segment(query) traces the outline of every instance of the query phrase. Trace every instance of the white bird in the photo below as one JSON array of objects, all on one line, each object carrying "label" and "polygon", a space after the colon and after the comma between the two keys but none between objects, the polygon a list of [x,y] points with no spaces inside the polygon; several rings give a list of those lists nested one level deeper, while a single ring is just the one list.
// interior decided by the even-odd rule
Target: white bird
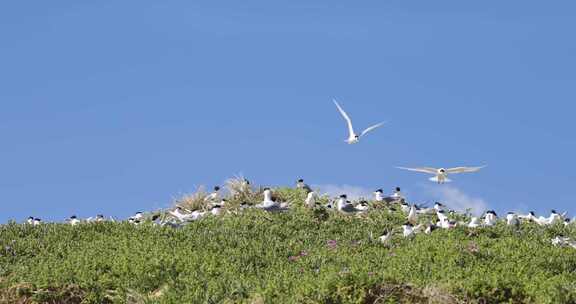
[{"label": "white bird", "polygon": [[404,198],[402,194],[401,189],[400,187],[396,187],[394,190],[393,195],[392,193],[391,198],[397,200],[404,199]]},{"label": "white bird", "polygon": [[349,144],[354,144],[359,142],[360,138],[367,134],[369,132],[383,125],[384,124],[383,122],[369,127],[363,131],[362,131],[360,135],[356,134],[353,128],[352,122],[350,118],[346,112],[341,107],[336,100],[333,100],[335,104],[339,111],[346,121],[348,126],[349,136],[347,140],[344,140]]},{"label": "white bird", "polygon": [[68,223],[73,226],[79,225],[80,221],[77,217],[78,216],[73,215],[68,219]]},{"label": "white bird", "polygon": [[307,184],[306,185],[303,179],[299,179],[296,184],[296,188],[298,189],[302,189],[309,193],[313,191]]},{"label": "white bird", "polygon": [[410,171],[430,174],[434,175],[430,180],[439,184],[447,183],[452,181],[448,177],[449,174],[466,173],[476,172],[485,167],[484,165],[479,167],[459,167],[447,169],[443,168],[438,169],[429,167],[412,168],[402,167],[398,167],[396,168]]},{"label": "white bird", "polygon": [[286,204],[282,204],[273,200],[272,197],[272,193],[270,189],[265,187],[264,191],[263,196],[264,194],[264,199],[261,203],[256,205],[255,207],[258,208],[271,212],[278,211],[282,211],[287,210],[287,206]]},{"label": "white bird", "polygon": [[558,236],[551,240],[551,242],[554,246],[558,246],[563,247],[569,246],[576,249],[576,241],[571,240],[570,238],[561,236]]},{"label": "white bird", "polygon": [[356,208],[355,208],[353,204],[352,204],[347,201],[347,196],[345,195],[341,195],[339,199],[337,201],[336,206],[338,211],[347,214],[353,214],[359,212],[361,211]]},{"label": "white bird", "polygon": [[316,193],[313,191],[312,191],[308,193],[306,198],[305,201],[305,206],[309,208],[314,208],[316,204]]},{"label": "white bird", "polygon": [[178,206],[173,210],[167,212],[181,222],[184,222],[190,220],[194,220],[196,216],[195,217],[194,213],[183,213],[181,212],[185,210],[182,207]]},{"label": "white bird", "polygon": [[492,210],[485,212],[484,221],[484,226],[493,226],[496,224],[497,218],[497,214]]},{"label": "white bird", "polygon": [[435,229],[436,231],[437,226],[433,224],[428,224],[426,229],[424,233],[427,234],[431,234]]},{"label": "white bird", "polygon": [[373,192],[374,196],[374,200],[377,202],[381,202],[384,201],[383,190],[381,189],[379,189]]},{"label": "white bird", "polygon": [[524,219],[530,221],[536,222],[540,225],[539,220],[535,215],[534,211],[530,211],[527,215],[518,215],[519,220],[520,219]]},{"label": "white bird", "polygon": [[132,217],[128,219],[128,223],[135,225],[140,225],[141,221],[138,219],[136,219]]},{"label": "white bird", "polygon": [[132,219],[137,220],[141,220],[143,218],[143,214],[142,212],[138,212],[133,216],[131,217]]},{"label": "white bird", "polygon": [[34,217],[31,216],[26,220],[26,224],[33,225],[34,223]]},{"label": "white bird", "polygon": [[565,213],[562,215],[558,214],[555,210],[552,210],[550,215],[547,221],[548,225],[553,225],[557,223],[563,222],[563,220]]},{"label": "white bird", "polygon": [[510,226],[518,227],[520,224],[520,222],[517,215],[513,212],[508,212],[507,216],[506,217],[507,225]]},{"label": "white bird", "polygon": [[469,228],[476,228],[480,226],[480,219],[477,217],[472,217],[469,224],[468,225]]},{"label": "white bird", "polygon": [[386,230],[385,230],[383,234],[378,239],[380,242],[381,243],[387,246],[392,238],[392,233]]},{"label": "white bird", "polygon": [[403,236],[406,238],[414,236],[417,233],[421,230],[423,226],[421,225],[419,225],[415,227],[410,223],[404,223],[406,224],[402,225],[403,232]]},{"label": "white bird", "polygon": [[401,204],[401,208],[402,212],[407,213],[410,211],[410,206],[404,201],[402,201]]},{"label": "white bird", "polygon": [[415,233],[414,229],[412,224],[408,223],[404,223],[406,224],[402,225],[403,232],[403,236],[406,238],[413,236]]},{"label": "white bird", "polygon": [[214,189],[215,190],[204,198],[204,201],[216,201],[219,197],[219,192],[220,188],[219,186],[215,186]]},{"label": "white bird", "polygon": [[550,216],[548,217],[544,217],[542,216],[536,217],[532,211],[526,216],[522,216],[522,218],[528,219],[536,223],[541,226],[553,225],[555,224],[563,221],[564,216],[559,214],[554,210],[552,210]]},{"label": "white bird", "polygon": [[105,221],[105,217],[101,214],[99,214],[95,217],[90,217],[85,221],[89,223],[97,222],[101,222]]},{"label": "white bird", "polygon": [[416,224],[418,219],[416,207],[413,205],[412,205],[409,211],[407,219],[411,224]]},{"label": "white bird", "polygon": [[220,205],[216,205],[212,207],[210,211],[211,214],[216,216],[221,214],[221,211],[222,209]]},{"label": "white bird", "polygon": [[361,212],[366,211],[369,209],[369,205],[367,201],[362,201],[354,207]]},{"label": "white bird", "polygon": [[446,229],[450,229],[455,227],[456,225],[456,223],[452,221],[451,221],[446,217],[442,217],[437,223],[436,225],[441,228]]},{"label": "white bird", "polygon": [[42,224],[42,220],[39,218],[34,218],[33,223],[32,222],[33,226],[37,226],[41,224]]},{"label": "white bird", "polygon": [[446,215],[444,210],[438,210],[436,213],[437,216],[440,222],[448,221],[448,217]]}]

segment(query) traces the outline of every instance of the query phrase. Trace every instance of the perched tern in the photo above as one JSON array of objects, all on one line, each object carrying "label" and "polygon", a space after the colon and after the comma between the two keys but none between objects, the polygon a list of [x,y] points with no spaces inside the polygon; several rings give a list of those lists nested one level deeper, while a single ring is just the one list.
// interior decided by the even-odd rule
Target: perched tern
[{"label": "perched tern", "polygon": [[34,223],[34,217],[31,216],[26,220],[26,224],[33,225]]},{"label": "perched tern", "polygon": [[410,206],[404,201],[402,201],[401,204],[401,209],[404,213],[408,213],[410,210]]},{"label": "perched tern", "polygon": [[216,205],[211,208],[210,212],[212,215],[216,215],[216,216],[221,214],[222,210],[221,206],[220,205]]},{"label": "perched tern", "polygon": [[401,167],[396,168],[410,171],[430,174],[434,175],[430,180],[439,184],[447,183],[452,181],[448,177],[449,174],[466,173],[476,172],[485,167],[483,166],[478,167],[459,167],[446,169],[444,168],[439,168],[439,169],[428,167],[413,168]]},{"label": "perched tern", "polygon": [[429,224],[426,229],[424,233],[426,234],[430,234],[439,227],[437,227],[437,226],[433,224]]},{"label": "perched tern", "polygon": [[513,212],[508,212],[506,217],[506,221],[508,226],[519,227],[520,223],[520,222],[517,215]]},{"label": "perched tern", "polygon": [[407,219],[411,224],[416,224],[418,219],[417,211],[415,206],[413,204],[410,208]]},{"label": "perched tern", "polygon": [[272,193],[270,189],[265,187],[264,191],[263,196],[264,194],[264,199],[261,203],[256,205],[255,207],[258,208],[271,212],[278,211],[282,211],[287,210],[286,205],[277,202],[272,199]]},{"label": "perched tern", "polygon": [[296,184],[296,188],[298,189],[302,189],[309,193],[313,191],[307,184],[306,185],[303,179],[299,179]]},{"label": "perched tern", "polygon": [[378,239],[380,242],[381,243],[387,246],[392,238],[392,233],[386,230],[385,230],[383,234]]},{"label": "perched tern", "polygon": [[313,191],[310,192],[309,191],[305,200],[305,206],[309,208],[314,208],[316,204],[316,193]]},{"label": "perched tern", "polygon": [[472,217],[469,224],[468,225],[469,228],[476,228],[480,226],[481,225],[480,220],[478,217]]},{"label": "perched tern", "polygon": [[215,201],[219,198],[219,194],[220,188],[219,186],[215,186],[213,192],[206,196],[204,200],[207,201]]},{"label": "perched tern", "polygon": [[339,199],[337,201],[336,206],[337,210],[343,213],[347,214],[351,214],[356,213],[361,211],[356,208],[356,207],[347,201],[347,196],[345,195],[341,195]]},{"label": "perched tern", "polygon": [[490,210],[486,212],[484,218],[484,226],[493,226],[496,224],[497,220],[497,215],[495,211],[491,210]]},{"label": "perched tern", "polygon": [[369,208],[369,203],[366,201],[362,201],[354,207],[356,208],[356,209],[360,211],[367,211]]},{"label": "perched tern", "polygon": [[183,213],[181,212],[185,210],[182,207],[178,206],[173,210],[167,212],[181,222],[185,222],[186,221],[195,219],[195,217],[193,213]]},{"label": "perched tern", "polygon": [[81,222],[80,221],[77,217],[76,215],[72,215],[68,220],[68,223],[73,226],[77,225]]},{"label": "perched tern", "polygon": [[394,190],[393,194],[391,196],[392,199],[399,200],[404,198],[402,194],[401,189],[400,187],[396,187]]},{"label": "perched tern", "polygon": [[374,196],[374,200],[377,202],[381,202],[384,201],[383,190],[381,189],[379,189],[373,192]]},{"label": "perched tern", "polygon": [[41,224],[42,224],[42,220],[39,218],[34,218],[33,222],[33,226],[37,226]]},{"label": "perched tern", "polygon": [[349,144],[354,144],[359,142],[360,138],[367,134],[369,132],[383,125],[384,124],[383,122],[369,127],[363,131],[362,131],[360,135],[356,134],[353,128],[352,122],[350,118],[346,112],[341,107],[336,100],[333,100],[334,104],[335,104],[339,111],[346,121],[348,127],[349,135],[348,139],[344,140]]}]

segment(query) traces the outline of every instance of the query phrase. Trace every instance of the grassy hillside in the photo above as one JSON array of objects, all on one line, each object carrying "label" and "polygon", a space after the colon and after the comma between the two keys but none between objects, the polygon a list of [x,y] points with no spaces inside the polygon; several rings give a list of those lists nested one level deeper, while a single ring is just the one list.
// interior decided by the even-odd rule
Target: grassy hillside
[{"label": "grassy hillside", "polygon": [[93,223],[74,227],[63,224],[45,224],[38,227],[14,224],[3,225],[0,229],[0,303],[312,303],[576,303],[576,250],[569,248],[555,248],[550,243],[550,239],[559,234],[576,237],[576,230],[562,225],[546,228],[524,223],[518,231],[501,224],[494,228],[438,230],[429,235],[418,235],[412,239],[403,239],[401,235],[396,236],[389,248],[370,238],[370,231],[377,237],[385,229],[396,228],[405,221],[405,215],[377,209],[361,217],[346,216],[324,211],[310,211],[300,206],[305,194],[291,190],[282,190],[280,195],[291,200],[293,207],[291,211],[283,214],[270,214],[257,210],[248,210],[240,214],[206,218],[179,229],[154,226],[150,223],[136,226],[125,223]]}]

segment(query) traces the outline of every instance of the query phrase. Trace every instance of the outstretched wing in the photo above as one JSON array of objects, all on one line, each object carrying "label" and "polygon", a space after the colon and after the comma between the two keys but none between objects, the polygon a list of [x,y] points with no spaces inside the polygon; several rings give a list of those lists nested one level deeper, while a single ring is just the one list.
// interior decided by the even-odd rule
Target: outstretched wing
[{"label": "outstretched wing", "polygon": [[361,137],[368,133],[369,132],[383,125],[384,123],[385,122],[381,122],[381,123],[371,126],[363,131],[362,132],[360,136]]},{"label": "outstretched wing", "polygon": [[479,167],[458,167],[454,168],[446,169],[446,173],[451,174],[463,173],[467,173],[476,172],[485,167],[486,166],[481,166]]},{"label": "outstretched wing", "polygon": [[353,129],[352,122],[349,116],[348,115],[342,108],[334,98],[333,100],[334,104],[335,104],[339,111],[346,121],[347,122],[349,134],[351,137],[355,135],[355,133]]},{"label": "outstretched wing", "polygon": [[429,167],[411,168],[402,167],[398,167],[396,168],[401,169],[416,172],[431,174],[437,174],[438,170],[434,168]]}]

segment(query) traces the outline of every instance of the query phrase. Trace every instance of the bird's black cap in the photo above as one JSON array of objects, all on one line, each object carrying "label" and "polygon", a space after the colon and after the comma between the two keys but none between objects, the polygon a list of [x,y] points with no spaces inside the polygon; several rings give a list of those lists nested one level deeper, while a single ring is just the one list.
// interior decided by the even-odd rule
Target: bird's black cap
[{"label": "bird's black cap", "polygon": [[401,191],[401,188],[400,187],[396,187],[395,190],[399,192]]}]

